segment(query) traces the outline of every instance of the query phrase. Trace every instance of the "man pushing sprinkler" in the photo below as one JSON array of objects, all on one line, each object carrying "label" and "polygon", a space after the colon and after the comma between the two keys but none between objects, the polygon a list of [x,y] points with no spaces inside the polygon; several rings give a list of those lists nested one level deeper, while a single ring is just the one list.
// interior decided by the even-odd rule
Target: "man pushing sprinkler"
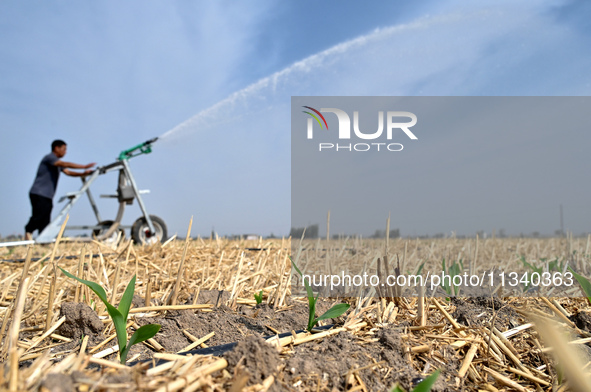
[{"label": "man pushing sprinkler", "polygon": [[[39,165],[36,177],[29,193],[32,209],[32,215],[28,223],[25,227],[25,240],[31,240],[33,232],[37,230],[41,233],[46,226],[50,223],[53,204],[52,200],[55,194],[59,177],[60,171],[69,176],[78,177],[83,177],[93,172],[89,169],[93,167],[97,163],[90,163],[85,165],[68,162],[61,160],[66,154],[67,146],[65,142],[61,140],[54,140],[51,145],[52,152],[43,157]],[[88,169],[83,172],[70,171],[69,169]]]}]

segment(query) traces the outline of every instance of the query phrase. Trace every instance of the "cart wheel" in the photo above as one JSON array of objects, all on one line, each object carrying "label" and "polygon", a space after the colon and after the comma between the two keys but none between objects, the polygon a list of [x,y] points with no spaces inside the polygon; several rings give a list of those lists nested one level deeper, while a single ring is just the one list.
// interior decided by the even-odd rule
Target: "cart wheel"
[{"label": "cart wheel", "polygon": [[[120,232],[121,234],[120,240],[125,239],[125,231],[122,229],[118,229],[112,230],[112,227],[115,222],[111,220],[99,222],[98,226],[102,226],[102,228],[93,230],[93,235],[99,240],[103,241],[107,243],[115,243],[118,238]],[[110,230],[112,232],[109,234]]]},{"label": "cart wheel", "polygon": [[151,244],[159,241],[161,242],[167,239],[167,229],[166,225],[162,219],[154,215],[150,215],[155,230],[155,234],[151,236],[148,224],[145,218],[141,217],[136,220],[132,226],[131,231],[131,236],[135,243],[142,244]]}]

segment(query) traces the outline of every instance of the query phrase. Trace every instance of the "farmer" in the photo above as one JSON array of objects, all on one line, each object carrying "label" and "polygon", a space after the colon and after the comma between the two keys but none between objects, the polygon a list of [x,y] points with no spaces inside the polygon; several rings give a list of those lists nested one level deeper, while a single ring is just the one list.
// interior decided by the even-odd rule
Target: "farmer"
[{"label": "farmer", "polygon": [[29,195],[32,207],[32,215],[28,223],[25,227],[25,240],[32,240],[32,233],[37,230],[41,233],[46,226],[50,223],[51,218],[52,202],[57,186],[60,171],[69,176],[78,177],[83,177],[91,173],[92,169],[81,172],[72,171],[68,169],[88,169],[94,166],[96,163],[90,163],[85,165],[68,162],[61,160],[66,154],[67,146],[65,142],[61,140],[54,140],[51,145],[52,152],[43,157],[39,165],[35,180],[30,190]]}]

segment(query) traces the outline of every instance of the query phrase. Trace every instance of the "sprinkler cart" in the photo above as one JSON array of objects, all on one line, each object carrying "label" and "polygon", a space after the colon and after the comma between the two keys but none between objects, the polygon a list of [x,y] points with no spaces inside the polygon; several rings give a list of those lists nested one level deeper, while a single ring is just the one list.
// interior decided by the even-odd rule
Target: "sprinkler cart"
[{"label": "sprinkler cart", "polygon": [[[152,145],[159,138],[153,138],[132,148],[122,151],[115,162],[98,168],[86,177],[82,177],[82,186],[78,191],[68,193],[60,198],[58,202],[69,200],[52,222],[40,233],[35,242],[43,244],[53,242],[59,233],[63,221],[74,204],[86,193],[98,223],[94,225],[80,226],[67,226],[66,229],[77,230],[92,230],[93,236],[100,240],[116,241],[120,234],[124,236],[124,228],[130,228],[120,225],[126,205],[131,205],[136,198],[143,215],[135,221],[131,227],[131,237],[136,243],[145,244],[165,240],[167,236],[167,229],[163,220],[155,215],[149,215],[140,194],[150,192],[139,190],[130,169],[129,159],[136,156],[152,152]],[[119,171],[117,195],[101,195],[102,198],[116,198],[119,204],[116,216],[113,220],[103,220],[90,190],[91,185],[99,176],[114,171]]]}]

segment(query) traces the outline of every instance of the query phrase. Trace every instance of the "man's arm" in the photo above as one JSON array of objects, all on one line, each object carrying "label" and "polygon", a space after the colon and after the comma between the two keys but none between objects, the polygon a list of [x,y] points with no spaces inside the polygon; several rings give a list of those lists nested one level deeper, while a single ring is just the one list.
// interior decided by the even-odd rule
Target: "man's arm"
[{"label": "man's arm", "polygon": [[94,171],[92,170],[86,170],[83,172],[78,172],[67,169],[63,169],[62,172],[67,175],[69,176],[76,177],[84,177],[92,173]]},{"label": "man's arm", "polygon": [[[85,165],[59,160],[54,163],[54,165],[65,169],[67,168],[78,169],[88,169],[96,165],[96,163],[90,163]],[[65,172],[67,171],[63,170],[65,174]]]},{"label": "man's arm", "polygon": [[63,173],[69,176],[76,177],[83,177],[89,175],[93,170],[86,170],[83,172],[77,172],[68,169],[88,169],[94,166],[97,163],[90,163],[85,165],[59,160],[54,163],[54,165],[61,168]]}]

